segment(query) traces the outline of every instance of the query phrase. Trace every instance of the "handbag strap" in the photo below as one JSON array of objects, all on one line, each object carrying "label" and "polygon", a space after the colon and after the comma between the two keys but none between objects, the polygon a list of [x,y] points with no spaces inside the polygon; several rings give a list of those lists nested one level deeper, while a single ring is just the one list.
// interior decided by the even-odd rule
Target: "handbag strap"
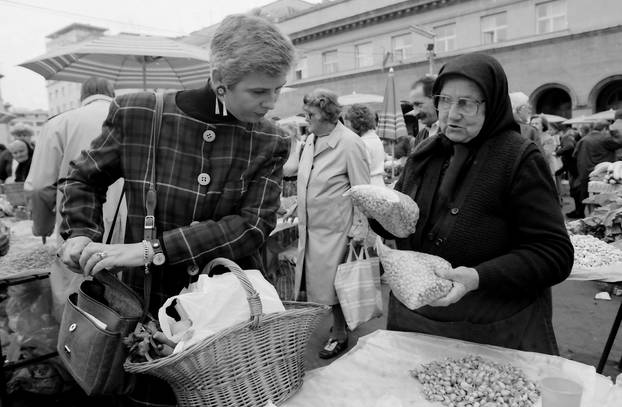
[{"label": "handbag strap", "polygon": [[105,244],[110,244],[112,239],[113,232],[115,227],[118,215],[123,198],[124,198],[125,190],[123,189],[120,196],[113,218]]},{"label": "handbag strap", "polygon": [[[155,92],[155,109],[153,117],[150,138],[150,149],[148,155],[148,166],[150,163],[150,175],[149,188],[147,192],[145,205],[146,213],[144,224],[144,240],[150,241],[156,238],[155,210],[157,202],[156,179],[156,155],[160,133],[163,113],[164,95],[162,92]],[[147,267],[145,271],[143,290],[143,314],[148,316],[152,284],[152,275]]]}]

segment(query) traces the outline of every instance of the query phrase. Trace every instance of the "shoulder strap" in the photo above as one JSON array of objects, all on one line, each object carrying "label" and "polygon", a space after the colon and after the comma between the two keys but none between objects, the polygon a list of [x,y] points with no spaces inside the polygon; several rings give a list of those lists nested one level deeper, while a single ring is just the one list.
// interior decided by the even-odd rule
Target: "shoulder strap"
[{"label": "shoulder strap", "polygon": [[[155,92],[155,109],[153,117],[150,138],[150,150],[148,158],[148,164],[150,164],[150,183],[145,202],[146,213],[144,225],[144,239],[149,241],[156,238],[155,214],[155,210],[157,202],[156,179],[156,156],[161,127],[163,113],[164,95],[162,92]],[[149,307],[152,281],[152,276],[147,267],[145,271],[143,293],[144,299],[143,304],[144,310],[144,314],[147,315],[149,311]]]}]

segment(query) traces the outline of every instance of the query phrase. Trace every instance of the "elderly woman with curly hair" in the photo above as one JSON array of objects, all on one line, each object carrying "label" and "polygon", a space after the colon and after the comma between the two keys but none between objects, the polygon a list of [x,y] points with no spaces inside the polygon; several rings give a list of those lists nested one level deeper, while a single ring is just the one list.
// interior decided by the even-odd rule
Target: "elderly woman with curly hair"
[{"label": "elderly woman with curly hair", "polygon": [[368,184],[370,180],[368,156],[364,142],[354,133],[339,122],[341,107],[337,101],[337,95],[330,90],[316,89],[302,99],[311,134],[307,137],[299,164],[297,189],[299,228],[299,241],[295,283],[295,292],[305,291],[309,301],[332,306],[333,314],[332,335],[318,355],[322,358],[331,358],[346,350],[348,339],[345,320],[334,289],[334,282],[337,266],[345,260],[350,234],[361,241],[367,233],[367,221],[361,214],[355,211],[349,197],[342,195],[353,185]]},{"label": "elderly woman with curly hair", "polygon": [[384,186],[384,163],[385,153],[383,143],[375,132],[376,122],[375,116],[370,108],[362,104],[354,104],[348,110],[345,116],[346,123],[355,133],[361,137],[366,147],[369,154],[370,164],[370,170],[371,184]]}]

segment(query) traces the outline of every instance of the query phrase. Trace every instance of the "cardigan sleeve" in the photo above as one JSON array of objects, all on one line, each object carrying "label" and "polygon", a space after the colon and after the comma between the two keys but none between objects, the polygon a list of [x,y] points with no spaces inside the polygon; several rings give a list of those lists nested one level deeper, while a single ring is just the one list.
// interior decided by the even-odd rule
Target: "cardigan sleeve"
[{"label": "cardigan sleeve", "polygon": [[567,278],[573,265],[574,251],[566,230],[557,195],[550,171],[542,155],[533,146],[527,149],[518,165],[514,176],[510,179],[509,200],[510,210],[514,220],[512,224],[512,249],[506,254],[481,263],[475,267],[479,274],[480,282],[479,289],[493,291],[498,295],[506,295],[510,297],[535,295],[543,289],[559,283]]}]

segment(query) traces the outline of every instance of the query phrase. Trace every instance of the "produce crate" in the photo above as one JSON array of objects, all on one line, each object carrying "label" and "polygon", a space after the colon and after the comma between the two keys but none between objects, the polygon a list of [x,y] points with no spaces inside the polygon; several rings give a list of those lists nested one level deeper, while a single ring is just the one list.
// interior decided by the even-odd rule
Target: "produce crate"
[{"label": "produce crate", "polygon": [[4,194],[9,202],[14,206],[26,206],[26,193],[24,190],[24,182],[16,182],[18,183],[0,184],[0,194]]},{"label": "produce crate", "polygon": [[607,193],[622,193],[622,184],[611,184],[601,181],[590,181],[588,184],[588,193],[592,194]]}]

